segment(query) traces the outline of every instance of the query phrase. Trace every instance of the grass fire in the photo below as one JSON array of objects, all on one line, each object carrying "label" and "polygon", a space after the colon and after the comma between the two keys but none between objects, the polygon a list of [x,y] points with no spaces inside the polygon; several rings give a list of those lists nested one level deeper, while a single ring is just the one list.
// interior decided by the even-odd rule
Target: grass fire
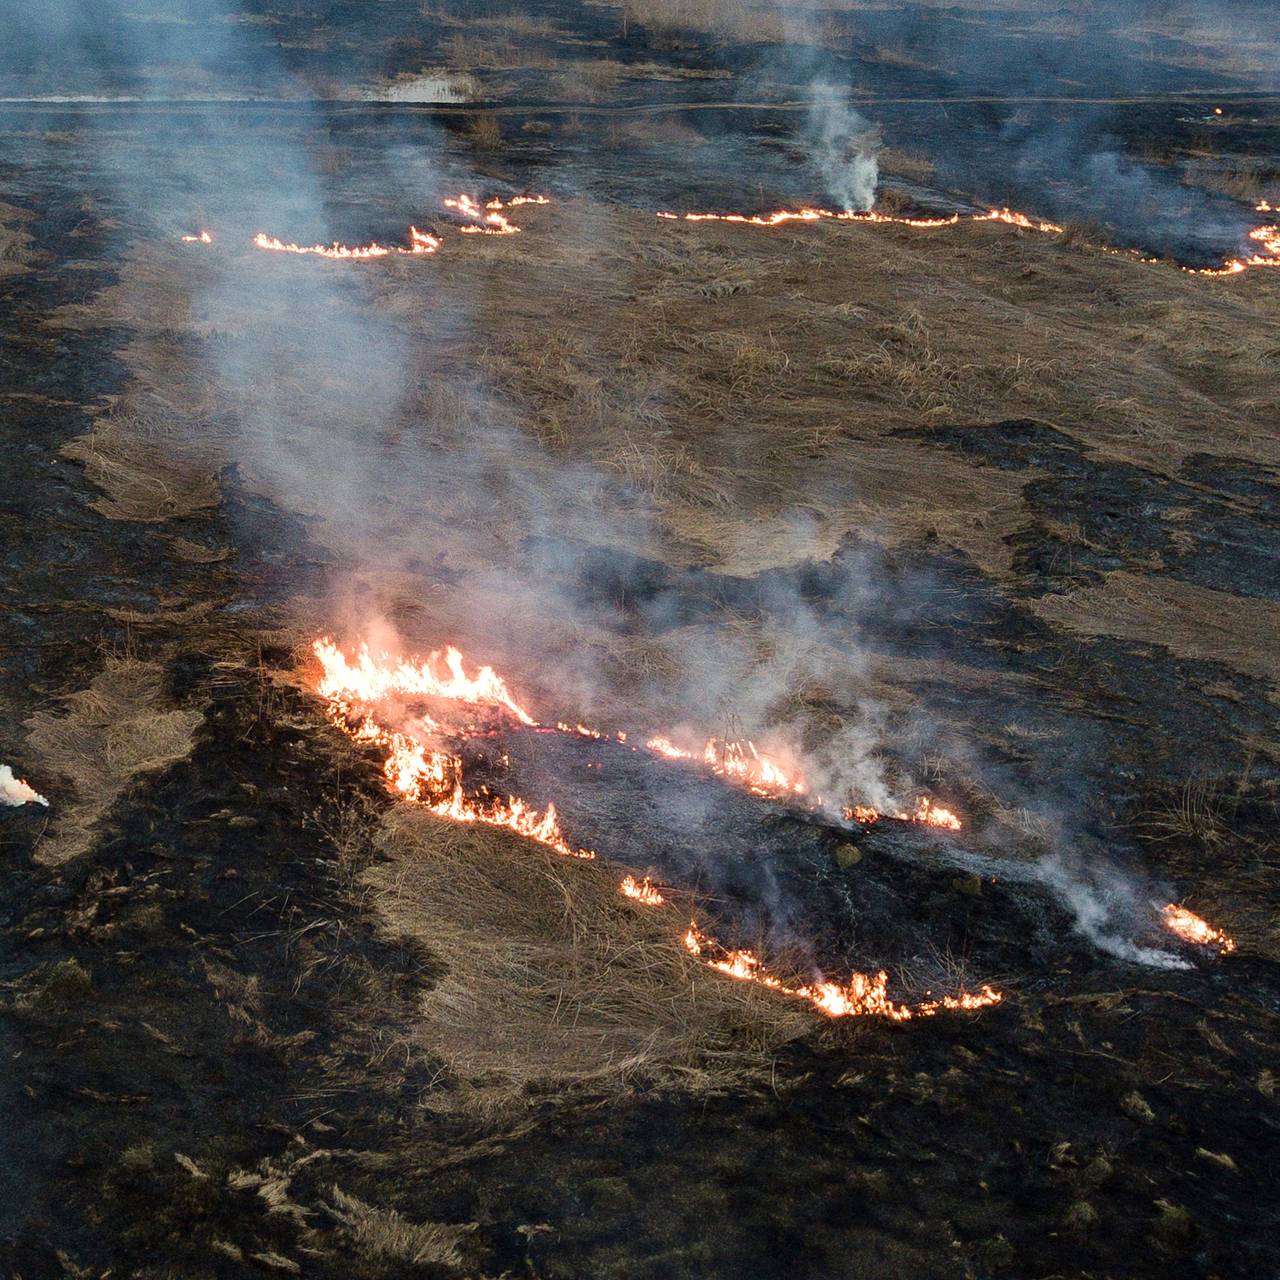
[{"label": "grass fire", "polygon": [[1279,1275],[1280,747],[1276,663],[1280,618],[1280,35],[1259,6],[1098,0],[1083,17],[1047,0],[841,3],[654,0],[131,4],[29,5],[0,48],[0,827],[1,1275],[18,1277],[629,1280],[1151,1280]]}]

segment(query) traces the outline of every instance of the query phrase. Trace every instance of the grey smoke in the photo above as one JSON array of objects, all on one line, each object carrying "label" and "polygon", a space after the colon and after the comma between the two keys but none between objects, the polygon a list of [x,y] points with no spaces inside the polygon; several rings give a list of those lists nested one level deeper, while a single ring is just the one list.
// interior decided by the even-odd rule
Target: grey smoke
[{"label": "grey smoke", "polygon": [[1077,929],[1101,951],[1118,959],[1150,967],[1171,970],[1192,968],[1191,963],[1167,951],[1134,943],[1133,934],[1155,919],[1150,901],[1142,895],[1133,877],[1117,870],[1098,860],[1068,860],[1063,855],[1053,854],[1042,859],[1032,867],[1033,877],[1052,892],[1074,915]]},{"label": "grey smoke", "polygon": [[851,105],[847,90],[828,80],[820,79],[812,84],[806,135],[812,148],[815,166],[822,176],[831,199],[845,212],[869,210],[874,204],[878,179],[878,134]]}]

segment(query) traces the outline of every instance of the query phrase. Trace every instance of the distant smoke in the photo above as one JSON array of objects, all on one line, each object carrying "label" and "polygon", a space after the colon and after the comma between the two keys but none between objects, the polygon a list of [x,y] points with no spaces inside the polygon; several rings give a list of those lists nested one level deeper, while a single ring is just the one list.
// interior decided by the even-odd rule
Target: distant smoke
[{"label": "distant smoke", "polygon": [[850,105],[847,91],[826,80],[817,80],[812,87],[813,97],[809,112],[807,135],[813,149],[815,165],[824,178],[829,195],[843,211],[867,211],[874,203],[878,178],[878,132]]},{"label": "distant smoke", "polygon": [[11,807],[34,803],[48,807],[48,801],[36,792],[24,781],[16,777],[9,765],[0,765],[0,804]]}]

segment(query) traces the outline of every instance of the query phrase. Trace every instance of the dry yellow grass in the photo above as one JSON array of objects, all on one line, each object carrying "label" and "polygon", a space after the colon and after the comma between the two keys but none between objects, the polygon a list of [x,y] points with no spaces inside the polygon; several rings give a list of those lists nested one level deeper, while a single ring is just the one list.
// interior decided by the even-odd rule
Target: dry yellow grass
[{"label": "dry yellow grass", "polygon": [[[542,719],[584,717],[603,724],[670,723],[687,712],[683,655],[729,644],[745,672],[772,661],[769,635],[750,617],[636,637],[555,608],[523,568],[529,532],[737,574],[830,558],[851,533],[889,543],[926,536],[964,551],[996,579],[1013,575],[1009,534],[1025,525],[1022,489],[1037,473],[987,467],[898,429],[1029,416],[1055,426],[1095,455],[1174,475],[1198,452],[1280,467],[1280,445],[1271,426],[1280,396],[1280,282],[1263,273],[1214,282],[1104,254],[1086,245],[989,225],[934,232],[846,224],[778,230],[673,223],[584,201],[519,210],[520,237],[447,237],[438,257],[356,265],[278,258],[219,244],[219,287],[207,288],[208,259],[140,246],[111,291],[62,322],[126,324],[138,335],[126,354],[136,382],[90,438],[73,445],[117,519],[168,519],[217,502],[219,469],[235,461],[244,486],[311,520],[308,534],[350,567],[361,618],[379,610],[426,645],[448,640],[519,678]],[[388,933],[419,939],[448,968],[404,1034],[413,1052],[443,1062],[458,1106],[501,1109],[550,1083],[610,1092],[640,1080],[711,1089],[760,1072],[777,1046],[815,1024],[809,1011],[718,977],[680,952],[678,919],[628,905],[608,867],[564,861],[513,838],[397,810],[379,833],[386,858],[365,879]],[[1153,581],[1136,565],[1094,591],[1040,601],[1041,614],[1074,631],[1145,639],[1262,674],[1273,607]],[[973,672],[897,664],[864,670],[816,644],[777,674],[789,727],[832,729],[833,708],[853,706],[862,692],[908,715],[916,676],[972,683]],[[585,688],[536,687],[540,668],[562,670],[565,653],[593,674]],[[395,482],[367,494],[357,482],[366,459],[395,458]],[[461,579],[425,581],[412,562],[436,557]],[[297,285],[314,281],[307,325],[296,324]],[[301,604],[293,616],[303,632],[333,621]],[[269,439],[252,434],[260,414],[275,415]],[[283,436],[294,453],[287,469],[272,451]],[[218,365],[201,358],[201,339],[217,344]],[[237,440],[210,423],[247,423]],[[1215,624],[1189,627],[1188,606]]]},{"label": "dry yellow grass", "polygon": [[477,1228],[476,1223],[458,1225],[427,1222],[417,1223],[408,1220],[394,1210],[374,1207],[334,1185],[330,1194],[329,1214],[342,1226],[359,1256],[381,1263],[405,1263],[416,1267],[429,1266],[458,1270],[464,1266],[464,1257],[460,1247]]},{"label": "dry yellow grass", "polygon": [[1119,571],[1110,573],[1103,584],[1064,594],[1047,595],[1031,602],[1037,614],[1083,635],[1109,635],[1165,647],[1180,658],[1215,661],[1266,681],[1277,680],[1277,658],[1280,653],[1280,604],[1266,600],[1244,598],[1167,577]]},{"label": "dry yellow grass", "polygon": [[674,904],[655,909],[638,906],[617,893],[619,871],[603,863],[566,859],[504,833],[455,826],[400,805],[384,819],[377,845],[386,858],[364,876],[388,933],[416,939],[446,966],[447,972],[422,999],[422,1019],[411,1034],[419,1047],[446,1064],[458,1103],[472,1109],[506,1106],[538,1086],[618,1091],[643,1080],[708,1091],[743,1082],[766,1070],[773,1050],[815,1026],[813,1012],[759,988],[725,979],[686,954],[678,940],[687,925],[687,912]]},{"label": "dry yellow grass", "polygon": [[165,694],[165,672],[161,665],[125,656],[108,658],[105,668],[86,688],[68,696],[58,709],[37,713],[28,722],[30,751],[41,761],[43,774],[64,778],[65,789],[51,789],[52,824],[37,846],[36,859],[53,866],[85,853],[91,847],[96,826],[135,777],[170,764],[188,754],[202,713],[197,709],[173,707]]}]

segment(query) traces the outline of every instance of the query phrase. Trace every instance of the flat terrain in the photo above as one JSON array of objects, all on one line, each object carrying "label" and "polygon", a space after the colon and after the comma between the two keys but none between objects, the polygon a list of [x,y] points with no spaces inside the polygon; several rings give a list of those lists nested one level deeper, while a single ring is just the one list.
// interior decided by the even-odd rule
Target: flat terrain
[{"label": "flat terrain", "polygon": [[[707,194],[674,171],[646,207],[638,177],[662,167],[650,139],[619,138],[595,179],[524,148],[397,117],[264,116],[12,113],[4,118],[0,237],[0,546],[0,752],[51,804],[0,809],[0,1043],[10,1067],[1,1083],[0,1258],[13,1276],[608,1277],[1258,1277],[1276,1270],[1280,971],[1276,638],[1280,625],[1280,270],[1212,278],[1112,251],[1081,225],[1060,236],[974,221],[933,229],[837,222],[770,228],[656,219]],[[965,818],[956,836],[882,824],[867,834],[590,742],[511,735],[510,766],[599,860],[567,860],[512,834],[445,822],[388,796],[377,756],[333,729],[316,694],[311,641],[372,634],[418,654],[449,643],[500,671],[543,722],[750,737],[793,753],[815,784],[851,800],[935,794]],[[687,906],[749,934],[757,906],[848,966],[887,968],[897,991],[998,985],[1000,1006],[923,1021],[828,1020],[796,1000],[713,973],[678,944]],[[254,249],[251,236],[404,244],[409,223],[440,237],[437,254],[348,263]],[[517,236],[463,235],[444,195],[511,196],[537,177],[552,202],[513,210]],[[1152,925],[1151,904],[1180,901],[1233,936],[1238,950],[1180,949]],[[665,878],[675,906],[647,916],[613,892],[620,867]],[[1161,948],[1189,967],[1144,964],[1134,947]],[[1219,193],[1248,227],[1250,204]]]}]

